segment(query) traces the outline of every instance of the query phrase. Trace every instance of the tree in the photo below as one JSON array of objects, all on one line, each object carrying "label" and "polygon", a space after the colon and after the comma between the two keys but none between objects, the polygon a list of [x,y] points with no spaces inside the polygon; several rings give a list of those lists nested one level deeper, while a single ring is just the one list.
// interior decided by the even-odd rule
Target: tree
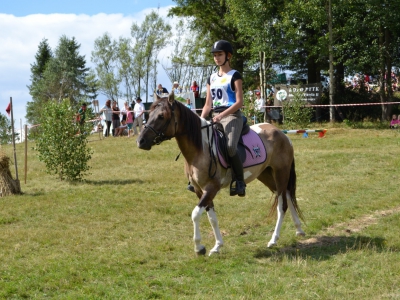
[{"label": "tree", "polygon": [[209,53],[211,46],[215,41],[223,39],[229,41],[233,46],[235,52],[231,62],[235,69],[242,73],[244,69],[244,63],[246,60],[246,54],[244,50],[247,45],[243,42],[242,37],[238,30],[238,28],[234,22],[231,13],[231,8],[227,6],[227,1],[213,0],[175,0],[176,6],[170,9],[169,14],[171,16],[175,16],[189,18],[190,22],[189,28],[194,32],[198,32],[199,36],[205,37],[204,38],[203,48]]},{"label": "tree", "polygon": [[96,38],[94,46],[94,51],[92,51],[91,61],[96,65],[95,71],[98,78],[99,87],[99,91],[110,99],[113,100],[118,100],[121,94],[119,87],[121,82],[121,78],[118,72],[118,46],[116,41],[112,39],[109,33],[104,33],[102,37]]},{"label": "tree", "polygon": [[92,151],[87,148],[87,136],[84,132],[90,132],[90,128],[87,127],[82,129],[76,119],[76,111],[71,107],[70,100],[66,99],[58,103],[51,101],[47,102],[44,106],[40,119],[40,130],[41,134],[36,143],[36,149],[39,153],[39,159],[45,163],[48,174],[57,174],[60,180],[66,179],[70,181],[82,180],[85,171],[89,170],[88,162],[91,158]]},{"label": "tree", "polygon": [[180,20],[176,27],[176,34],[175,39],[172,40],[173,50],[171,54],[166,58],[169,58],[170,64],[163,64],[164,69],[171,82],[178,81],[183,88],[186,89],[190,88],[192,82],[196,81],[201,91],[204,86],[215,65],[209,52],[209,48],[206,49],[203,47],[204,43],[204,37],[200,36],[198,32],[191,31],[187,20]]},{"label": "tree", "polygon": [[[171,35],[171,26],[165,23],[163,19],[153,10],[149,15],[146,15],[145,19],[140,26],[134,23],[131,27],[131,34],[135,45],[133,49],[134,57],[135,72],[137,76],[137,80],[139,81],[138,94],[142,93],[140,82],[143,82],[145,86],[146,98],[146,103],[148,99],[149,89],[149,82],[151,77],[156,78],[156,67],[158,62],[157,58],[160,50],[164,48],[169,42]],[[155,90],[156,86],[154,85],[151,90]]]},{"label": "tree", "polygon": [[7,144],[12,142],[11,123],[11,121],[4,115],[0,113],[0,144]]},{"label": "tree", "polygon": [[36,124],[40,114],[40,109],[37,107],[41,107],[44,100],[40,96],[41,92],[41,82],[43,78],[46,66],[49,61],[53,56],[51,48],[48,44],[47,39],[43,39],[38,46],[38,50],[35,56],[36,62],[31,65],[31,85],[27,86],[34,101],[27,103],[27,113],[26,118],[28,122],[32,124]]},{"label": "tree", "polygon": [[[37,123],[42,113],[42,106],[50,101],[60,102],[64,99],[69,99],[73,107],[77,107],[81,101],[85,101],[89,98],[93,98],[95,92],[93,89],[94,85],[88,86],[87,78],[89,69],[86,66],[85,56],[79,55],[79,50],[80,46],[74,38],[71,39],[63,35],[60,39],[53,56],[49,58],[45,64],[36,63],[32,69],[32,83],[29,87],[30,93],[32,97],[32,102],[28,103],[27,118],[31,123]],[[41,53],[46,51],[46,44],[42,42],[40,46],[37,56],[42,57]],[[37,70],[40,70],[39,76],[35,75]]]}]

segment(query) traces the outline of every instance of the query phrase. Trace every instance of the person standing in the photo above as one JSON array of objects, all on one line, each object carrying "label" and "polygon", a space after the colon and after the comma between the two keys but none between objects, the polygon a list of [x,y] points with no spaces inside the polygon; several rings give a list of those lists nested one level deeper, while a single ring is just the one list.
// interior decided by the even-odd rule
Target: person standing
[{"label": "person standing", "polygon": [[264,122],[265,108],[265,101],[262,97],[261,99],[261,95],[260,91],[256,91],[255,96],[256,94],[255,105],[255,123],[260,123]]},{"label": "person standing", "polygon": [[126,102],[124,103],[126,114],[126,120],[127,130],[128,134],[127,137],[131,137],[130,136],[132,132],[133,124],[133,112],[129,106],[128,102]]},{"label": "person standing", "polygon": [[179,88],[179,82],[175,81],[173,84],[172,91],[176,94],[182,93],[181,92]]},{"label": "person standing", "polygon": [[113,123],[112,135],[115,136],[115,129],[119,127],[120,125],[120,110],[118,106],[116,101],[114,99],[112,107],[112,125]]},{"label": "person standing", "polygon": [[242,77],[239,72],[231,68],[230,64],[230,60],[233,54],[233,47],[227,40],[219,40],[213,44],[211,51],[213,54],[214,61],[219,68],[216,73],[211,74],[207,82],[207,88],[206,101],[201,116],[203,118],[207,117],[212,109],[214,109],[213,122],[221,125],[225,133],[227,144],[227,150],[233,173],[234,171],[236,182],[234,189],[231,183],[230,196],[238,195],[241,197],[245,196],[245,186],[242,163],[237,152],[237,148],[243,125],[242,114],[241,109],[243,105]]},{"label": "person standing", "polygon": [[143,132],[142,131],[143,121],[144,116],[145,108],[140,97],[137,97],[136,99],[136,103],[134,107],[134,116],[133,127],[134,135],[138,134],[137,130],[137,126],[139,126],[139,133]]},{"label": "person standing", "polygon": [[198,86],[196,81],[193,81],[192,86],[191,85],[190,90],[194,93],[194,97],[197,98],[199,98],[199,86]]},{"label": "person standing", "polygon": [[112,115],[111,100],[106,100],[105,105],[101,108],[99,112],[100,114],[103,113],[103,120],[105,120],[106,126],[106,131],[104,136],[107,137],[108,137],[110,133],[110,129],[112,121]]}]

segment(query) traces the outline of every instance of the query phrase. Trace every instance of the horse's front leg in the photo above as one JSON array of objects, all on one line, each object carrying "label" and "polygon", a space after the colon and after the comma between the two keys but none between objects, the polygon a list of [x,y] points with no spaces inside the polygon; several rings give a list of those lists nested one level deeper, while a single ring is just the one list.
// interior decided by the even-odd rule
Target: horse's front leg
[{"label": "horse's front leg", "polygon": [[196,254],[201,255],[205,255],[206,251],[206,250],[205,246],[201,244],[200,222],[200,220],[201,216],[205,209],[205,207],[196,206],[193,210],[191,215],[194,227],[194,233],[193,240],[195,244],[194,251],[195,249]]},{"label": "horse's front leg", "polygon": [[213,204],[211,207],[207,209],[207,213],[209,220],[210,223],[212,227],[216,242],[215,246],[210,250],[209,256],[213,255],[211,254],[219,253],[220,249],[223,245],[223,241],[221,233],[219,228],[217,216],[214,209],[214,208]]},{"label": "horse's front leg", "polygon": [[[200,221],[201,216],[208,205],[212,206],[212,200],[215,196],[216,192],[203,192],[202,194],[198,193],[198,196],[200,196],[200,200],[198,205],[194,208],[191,215],[194,227],[194,234],[193,238],[195,245],[194,249],[197,255],[205,255],[206,251],[205,246],[201,244]],[[217,225],[216,229],[220,237],[220,234],[218,226],[218,222],[213,221],[212,225],[213,227],[213,223]],[[211,215],[213,220],[216,220],[216,216],[214,211],[212,209]],[[210,214],[208,211],[208,213],[210,219]]]}]

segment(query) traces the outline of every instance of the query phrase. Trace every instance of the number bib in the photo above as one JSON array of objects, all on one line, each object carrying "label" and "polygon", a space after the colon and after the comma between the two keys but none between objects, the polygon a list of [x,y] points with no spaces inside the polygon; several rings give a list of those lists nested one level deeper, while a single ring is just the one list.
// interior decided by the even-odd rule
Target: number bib
[{"label": "number bib", "polygon": [[237,70],[232,70],[223,76],[219,76],[218,73],[213,73],[210,77],[210,88],[213,104],[214,109],[219,106],[223,106],[228,107],[234,104],[236,101],[235,90],[234,92],[231,85],[232,77]]}]

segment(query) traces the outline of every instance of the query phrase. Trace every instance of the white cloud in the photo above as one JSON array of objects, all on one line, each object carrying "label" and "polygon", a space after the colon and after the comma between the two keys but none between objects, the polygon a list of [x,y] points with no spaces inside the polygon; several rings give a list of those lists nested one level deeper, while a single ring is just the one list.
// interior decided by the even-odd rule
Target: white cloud
[{"label": "white cloud", "polygon": [[[53,51],[57,45],[61,36],[65,35],[70,38],[75,37],[76,41],[81,45],[80,54],[85,55],[88,66],[92,66],[90,59],[95,39],[101,36],[106,32],[110,33],[113,38],[117,39],[121,36],[130,37],[130,28],[133,22],[140,24],[151,9],[129,16],[118,14],[99,14],[91,16],[83,14],[78,15],[74,14],[37,14],[21,17],[5,14],[0,14],[0,38],[2,42],[0,48],[0,112],[5,115],[5,109],[11,96],[13,98],[14,108],[14,118],[18,125],[20,119],[24,120],[26,103],[31,100],[27,87],[30,83],[30,65],[35,62],[35,57],[39,44],[45,37]],[[163,7],[157,12],[166,19],[169,7]],[[165,74],[161,80],[168,80]]]}]

